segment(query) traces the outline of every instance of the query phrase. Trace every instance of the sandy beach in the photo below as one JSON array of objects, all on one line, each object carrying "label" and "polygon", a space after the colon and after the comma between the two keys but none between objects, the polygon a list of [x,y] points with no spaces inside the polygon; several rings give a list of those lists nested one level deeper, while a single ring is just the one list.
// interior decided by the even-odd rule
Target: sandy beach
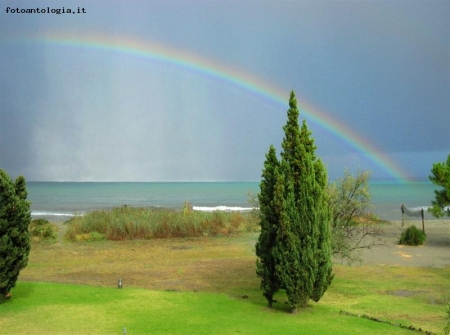
[{"label": "sandy beach", "polygon": [[419,219],[412,221],[405,221],[404,227],[401,226],[401,221],[393,221],[389,224],[383,227],[384,234],[385,246],[378,247],[363,251],[363,256],[364,264],[380,264],[409,266],[422,267],[450,267],[450,220],[435,220],[425,221],[425,232],[427,236],[426,242],[421,246],[412,246],[398,245],[398,241],[403,230],[414,224],[418,229],[422,230],[422,223]]}]

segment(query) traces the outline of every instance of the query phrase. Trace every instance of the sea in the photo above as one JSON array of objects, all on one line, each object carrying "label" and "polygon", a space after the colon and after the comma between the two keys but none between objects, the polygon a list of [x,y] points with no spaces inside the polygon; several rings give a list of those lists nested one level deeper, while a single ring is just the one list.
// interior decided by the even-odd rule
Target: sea
[{"label": "sea", "polygon": [[[31,210],[32,218],[45,218],[54,222],[63,222],[76,215],[83,215],[91,211],[111,208],[126,205],[137,207],[152,207],[176,209],[182,209],[185,203],[189,202],[193,209],[201,211],[247,211],[252,209],[249,195],[259,193],[259,182],[27,182],[28,199],[31,203]],[[369,183],[369,190],[371,197],[371,211],[383,220],[401,220],[401,213],[400,206],[403,204],[411,209],[428,208],[431,204],[436,186],[429,182],[412,182],[406,183],[373,181]],[[425,219],[432,220],[433,216],[425,211]]]}]

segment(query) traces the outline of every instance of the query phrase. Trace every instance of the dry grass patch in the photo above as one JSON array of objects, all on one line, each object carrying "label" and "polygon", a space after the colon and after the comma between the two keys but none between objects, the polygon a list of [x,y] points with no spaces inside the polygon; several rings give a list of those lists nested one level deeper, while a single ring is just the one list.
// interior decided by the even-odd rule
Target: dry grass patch
[{"label": "dry grass patch", "polygon": [[253,246],[255,237],[251,234],[230,239],[226,237],[216,238],[203,237],[192,239],[159,239],[118,242],[58,243],[51,245],[33,245],[28,267],[21,272],[20,280],[35,281],[47,281],[65,283],[76,283],[93,285],[110,286],[116,285],[118,278],[123,279],[123,285],[162,290],[169,289],[188,291],[221,291],[239,278],[238,283],[232,285],[240,287],[244,282],[248,286],[258,285],[254,270],[254,257]]}]

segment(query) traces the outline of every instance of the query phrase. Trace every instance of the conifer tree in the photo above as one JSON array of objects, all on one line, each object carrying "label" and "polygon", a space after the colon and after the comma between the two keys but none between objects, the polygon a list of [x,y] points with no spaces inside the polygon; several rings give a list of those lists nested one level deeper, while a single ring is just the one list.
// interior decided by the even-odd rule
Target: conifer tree
[{"label": "conifer tree", "polygon": [[19,176],[14,183],[4,170],[0,170],[0,303],[4,302],[11,290],[15,285],[21,269],[26,267],[30,249],[28,227],[31,220],[30,205],[27,199],[26,183],[24,177]]},{"label": "conifer tree", "polygon": [[[293,312],[297,312],[297,306],[304,307],[309,300],[319,301],[332,281],[332,276],[330,221],[330,215],[326,190],[327,184],[327,175],[326,170],[320,160],[316,158],[314,141],[304,120],[301,129],[298,122],[299,113],[294,92],[291,92],[289,103],[288,117],[287,124],[283,127],[285,134],[282,144],[281,162],[275,172],[275,178],[274,191],[272,195],[273,203],[271,210],[277,209],[274,219],[278,220],[275,233],[275,243],[271,248],[271,259],[274,263],[275,273],[273,277],[279,288],[285,289]],[[262,215],[261,235],[267,234],[267,228],[263,223]],[[259,257],[270,249],[259,250]],[[268,203],[266,193],[263,200]]]},{"label": "conifer tree", "polygon": [[442,163],[434,163],[431,171],[432,175],[429,176],[430,181],[434,184],[444,188],[439,190],[435,190],[435,200],[432,201],[432,206],[428,210],[433,216],[438,218],[446,215],[450,218],[450,153],[447,158],[446,162]]},{"label": "conifer tree", "polygon": [[269,151],[266,155],[266,160],[264,164],[264,169],[262,175],[262,180],[260,184],[259,202],[261,223],[261,232],[256,247],[256,254],[258,257],[256,264],[257,268],[257,274],[261,279],[261,288],[265,297],[268,301],[268,306],[272,308],[273,294],[279,290],[279,283],[275,276],[275,265],[272,250],[275,244],[280,209],[274,201],[275,185],[278,172],[278,167],[279,163],[276,154],[276,149],[271,145]]},{"label": "conifer tree", "polygon": [[[286,199],[293,197],[293,201],[288,201],[289,209],[289,229],[297,240],[295,244],[286,244],[292,249],[285,252],[291,260],[288,265],[291,272],[287,276],[300,281],[295,285],[286,285],[285,289],[293,312],[296,312],[296,306],[305,307],[308,300],[312,298],[316,283],[320,284],[317,276],[319,272],[318,263],[318,245],[320,237],[320,226],[319,217],[326,220],[320,212],[321,196],[321,188],[316,180],[315,165],[315,148],[313,139],[310,137],[311,133],[308,129],[305,120],[300,129],[298,121],[299,113],[294,92],[292,92],[289,100],[288,121],[284,127],[285,135],[282,145],[283,149],[282,158],[285,173],[292,179],[292,190],[286,195]],[[282,276],[285,267],[279,267],[278,275]]]}]

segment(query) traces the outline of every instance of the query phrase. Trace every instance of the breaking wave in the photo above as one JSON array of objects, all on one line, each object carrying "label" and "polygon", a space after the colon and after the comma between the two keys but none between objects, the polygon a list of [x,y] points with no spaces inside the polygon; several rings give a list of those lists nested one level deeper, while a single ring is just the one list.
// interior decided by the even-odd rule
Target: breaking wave
[{"label": "breaking wave", "polygon": [[37,217],[42,217],[42,216],[46,217],[50,217],[54,216],[59,217],[67,217],[82,216],[85,214],[83,213],[66,213],[56,212],[38,211],[33,211],[32,210],[31,215]]},{"label": "breaking wave", "polygon": [[224,206],[215,206],[211,207],[207,206],[193,206],[193,210],[196,211],[210,212],[219,211],[224,211],[228,212],[235,211],[250,211],[254,209],[251,207],[244,207]]}]

